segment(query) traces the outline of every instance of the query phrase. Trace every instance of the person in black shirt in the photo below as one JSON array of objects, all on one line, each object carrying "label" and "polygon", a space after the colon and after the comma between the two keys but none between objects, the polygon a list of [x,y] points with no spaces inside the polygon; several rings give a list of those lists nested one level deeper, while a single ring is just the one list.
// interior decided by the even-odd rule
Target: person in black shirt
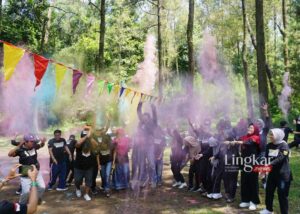
[{"label": "person in black shirt", "polygon": [[91,199],[89,195],[89,191],[90,191],[92,185],[93,171],[93,167],[96,160],[96,156],[93,154],[93,150],[98,146],[94,144],[93,145],[94,141],[91,141],[92,131],[92,127],[88,126],[87,125],[81,133],[81,139],[75,144],[76,152],[76,156],[74,164],[74,174],[76,190],[76,195],[78,198],[82,196],[80,188],[84,178],[85,180],[85,191],[84,198],[86,201],[90,201]]},{"label": "person in black shirt", "polygon": [[290,148],[297,147],[298,149],[300,142],[300,115],[298,118],[294,119],[293,123],[296,125],[296,131],[294,131],[294,141],[289,144],[289,148],[292,149]]},{"label": "person in black shirt", "polygon": [[67,167],[66,171],[66,174],[67,186],[70,186],[74,178],[74,158],[75,146],[77,142],[75,138],[75,135],[70,135],[68,141],[67,139],[66,145],[67,145],[72,156],[72,161],[69,160],[69,158],[66,158]]},{"label": "person in black shirt", "polygon": [[[20,168],[20,172],[22,172],[22,168],[26,166],[33,165],[35,165],[38,170],[41,168],[37,159],[37,150],[43,147],[46,141],[46,138],[42,138],[41,142],[42,143],[38,144],[38,138],[32,134],[28,134],[24,136],[24,141],[20,143],[17,147],[11,150],[8,154],[9,157],[14,157],[19,156],[19,163],[23,165]],[[30,190],[31,179],[25,174],[21,176],[21,183],[22,193],[21,193],[19,202],[22,204],[26,204],[27,203]],[[42,174],[39,170],[37,177],[37,179],[39,196],[40,200],[45,190],[45,184],[42,175]]]},{"label": "person in black shirt", "polygon": [[289,126],[288,128],[288,124],[287,122],[283,120],[283,121],[280,122],[280,127],[284,132],[285,135],[283,139],[285,142],[288,142],[289,134],[293,134],[294,133],[293,128],[292,130]]},{"label": "person in black shirt", "polygon": [[266,158],[270,159],[269,166],[271,170],[268,175],[267,183],[266,188],[266,196],[265,201],[266,209],[262,210],[259,214],[269,214],[273,213],[273,205],[274,193],[277,187],[278,198],[279,200],[281,214],[288,214],[288,197],[290,185],[292,178],[291,171],[289,165],[289,157],[288,159],[289,152],[289,148],[286,142],[283,140],[284,136],[284,132],[280,129],[271,129],[269,136],[271,142],[267,146],[266,154]]},{"label": "person in black shirt", "polygon": [[53,185],[55,184],[58,176],[59,176],[59,183],[56,189],[58,191],[62,191],[67,190],[66,185],[66,167],[65,152],[67,152],[69,157],[69,161],[71,162],[72,160],[72,156],[67,145],[66,144],[66,140],[63,138],[61,138],[61,131],[59,130],[55,130],[54,133],[54,138],[50,140],[49,141],[48,143],[49,153],[52,160],[51,169],[50,180],[48,186],[48,190],[52,190]]},{"label": "person in black shirt", "polygon": [[[32,165],[32,170],[28,170],[28,176],[31,180],[31,184],[30,195],[28,204],[23,204],[10,202],[6,200],[4,200],[0,201],[0,213],[3,214],[31,214],[35,213],[37,209],[38,199],[37,184],[36,180],[38,175],[38,172],[35,166],[36,165]],[[0,180],[0,189],[9,181],[15,178],[20,176],[22,174],[17,174],[16,171],[21,165],[17,163],[10,171],[6,178],[2,180]]]}]

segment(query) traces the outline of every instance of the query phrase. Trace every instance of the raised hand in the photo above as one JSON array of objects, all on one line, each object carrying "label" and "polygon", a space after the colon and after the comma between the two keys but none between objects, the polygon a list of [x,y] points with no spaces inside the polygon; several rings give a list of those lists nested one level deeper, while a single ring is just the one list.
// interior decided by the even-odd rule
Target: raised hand
[{"label": "raised hand", "polygon": [[21,176],[22,175],[16,172],[19,167],[23,165],[20,164],[17,164],[15,165],[10,169],[9,173],[6,177],[5,179],[7,180],[11,180],[17,177]]}]

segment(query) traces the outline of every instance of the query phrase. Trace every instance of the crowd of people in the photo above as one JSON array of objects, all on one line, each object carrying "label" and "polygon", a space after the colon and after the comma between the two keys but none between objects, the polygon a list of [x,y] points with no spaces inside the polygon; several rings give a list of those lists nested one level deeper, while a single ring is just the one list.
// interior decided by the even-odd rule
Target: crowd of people
[{"label": "crowd of people", "polygon": [[[196,124],[187,119],[189,126],[184,133],[175,126],[161,127],[157,118],[156,107],[151,105],[152,114],[142,112],[142,103],[138,103],[137,112],[139,123],[135,133],[130,138],[123,128],[113,128],[109,133],[110,123],[109,118],[105,127],[97,127],[88,123],[81,132],[78,141],[73,134],[66,141],[62,136],[61,130],[54,130],[54,138],[48,141],[50,175],[49,184],[45,183],[40,171],[40,166],[37,158],[38,150],[46,144],[46,138],[39,139],[33,134],[25,135],[23,142],[12,141],[15,146],[9,153],[10,157],[19,157],[19,165],[13,169],[11,175],[6,181],[20,176],[20,199],[17,206],[6,201],[0,203],[0,213],[10,213],[18,207],[18,211],[22,213],[32,213],[36,210],[25,204],[32,204],[33,198],[41,202],[45,189],[52,192],[56,186],[56,191],[65,191],[74,183],[76,196],[90,202],[92,195],[97,195],[102,191],[109,198],[112,189],[119,190],[128,189],[139,190],[147,186],[154,189],[163,184],[164,151],[168,144],[171,148],[170,162],[174,180],[173,188],[186,189],[213,200],[225,199],[228,204],[235,200],[238,186],[240,186],[241,197],[240,208],[255,210],[260,202],[259,193],[259,179],[266,190],[265,202],[266,208],[259,213],[263,214],[273,213],[273,201],[276,188],[278,195],[281,213],[288,213],[288,196],[292,175],[289,165],[289,158],[290,148],[298,146],[300,142],[300,117],[295,120],[296,131],[289,128],[286,121],[282,121],[279,128],[271,128],[271,120],[268,113],[268,104],[263,105],[264,118],[251,121],[242,119],[233,127],[229,119],[218,119],[214,128],[211,119],[206,119],[200,124]],[[189,166],[187,182],[181,171]],[[289,133],[294,133],[294,141],[287,145]],[[101,187],[97,187],[97,176],[100,171]],[[220,193],[222,180],[224,185],[224,194]],[[131,162],[128,156],[131,149]],[[19,175],[15,172],[19,167]],[[240,172],[240,182],[237,181]]]}]

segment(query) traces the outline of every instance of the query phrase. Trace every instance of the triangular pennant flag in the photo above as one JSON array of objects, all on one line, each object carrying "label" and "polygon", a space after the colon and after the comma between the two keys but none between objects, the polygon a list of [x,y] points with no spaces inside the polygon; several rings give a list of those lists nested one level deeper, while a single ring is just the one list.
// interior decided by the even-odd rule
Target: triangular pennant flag
[{"label": "triangular pennant flag", "polygon": [[77,70],[73,70],[73,75],[72,86],[73,94],[75,94],[77,86],[81,77],[82,77],[83,73],[81,71]]},{"label": "triangular pennant flag", "polygon": [[126,87],[125,97],[127,97],[131,91],[131,89],[127,88]]},{"label": "triangular pennant flag", "polygon": [[119,85],[115,85],[114,88],[114,94],[117,95],[119,93],[120,87]]},{"label": "triangular pennant flag", "polygon": [[55,64],[56,80],[56,86],[57,90],[59,89],[62,82],[64,78],[65,74],[67,70],[67,67],[64,66],[59,64]]},{"label": "triangular pennant flag", "polygon": [[14,72],[15,69],[18,63],[21,59],[26,51],[22,49],[11,45],[9,45],[4,43],[4,77],[5,81],[9,80]]},{"label": "triangular pennant flag", "polygon": [[87,94],[90,94],[91,92],[92,86],[95,80],[95,76],[91,74],[90,74],[88,75],[87,76],[87,83],[86,90]]},{"label": "triangular pennant flag", "polygon": [[113,85],[114,84],[109,82],[107,85],[108,93],[110,94],[113,86]]},{"label": "triangular pennant flag", "polygon": [[137,93],[137,92],[134,91],[134,94],[131,100],[131,105],[132,103],[134,98]]},{"label": "triangular pennant flag", "polygon": [[140,102],[144,101],[143,100],[143,98],[144,94],[142,93],[141,92]]},{"label": "triangular pennant flag", "polygon": [[100,95],[103,91],[105,82],[104,80],[99,80],[98,83],[98,91]]},{"label": "triangular pennant flag", "polygon": [[122,86],[120,90],[119,97],[121,97],[125,89],[123,86]]},{"label": "triangular pennant flag", "polygon": [[35,71],[36,83],[35,88],[39,85],[40,85],[41,80],[43,77],[45,73],[48,66],[49,60],[50,59],[45,58],[42,56],[35,54],[34,55],[34,65]]}]

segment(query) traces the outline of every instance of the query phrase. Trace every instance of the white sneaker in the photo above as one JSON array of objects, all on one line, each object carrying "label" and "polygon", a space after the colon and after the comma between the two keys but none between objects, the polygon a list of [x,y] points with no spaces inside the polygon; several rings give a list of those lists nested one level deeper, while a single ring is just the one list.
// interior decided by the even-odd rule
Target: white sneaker
[{"label": "white sneaker", "polygon": [[177,188],[182,189],[187,187],[187,184],[185,183],[183,183]]},{"label": "white sneaker", "polygon": [[56,188],[57,191],[64,191],[68,190],[68,188]]},{"label": "white sneaker", "polygon": [[209,193],[211,194],[207,194],[206,197],[210,199],[214,198],[213,197],[213,193]]},{"label": "white sneaker", "polygon": [[176,187],[181,185],[183,183],[179,182],[175,182],[172,186],[172,187]]},{"label": "white sneaker", "polygon": [[261,214],[272,214],[274,213],[266,209],[262,210],[258,213]]},{"label": "white sneaker", "polygon": [[249,204],[251,203],[243,202],[239,204],[239,207],[242,208],[247,208],[251,205]]},{"label": "white sneaker", "polygon": [[86,195],[85,193],[84,198],[86,201],[91,201],[91,197],[87,194]]},{"label": "white sneaker", "polygon": [[214,193],[213,195],[212,193],[212,198],[217,200],[218,199],[222,198],[222,194],[220,193]]},{"label": "white sneaker", "polygon": [[81,190],[80,189],[76,189],[76,195],[79,199],[82,195]]},{"label": "white sneaker", "polygon": [[252,210],[253,211],[257,209],[256,203],[255,205],[253,202],[250,202],[249,210]]}]

